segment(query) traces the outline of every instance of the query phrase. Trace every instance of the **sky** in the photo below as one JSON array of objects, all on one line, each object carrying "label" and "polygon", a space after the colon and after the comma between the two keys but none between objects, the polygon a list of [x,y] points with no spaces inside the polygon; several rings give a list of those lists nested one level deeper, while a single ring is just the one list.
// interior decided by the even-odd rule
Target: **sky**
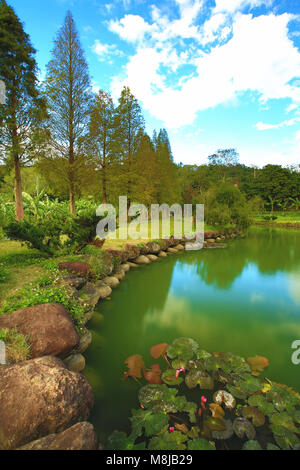
[{"label": "sky", "polygon": [[146,122],[146,130],[151,136],[154,129],[167,128],[175,162],[187,164],[207,164],[207,157],[219,149],[236,148],[240,155],[240,163],[261,167],[269,163],[285,165],[300,164],[300,0],[84,0],[7,0],[20,18],[36,50],[41,79],[45,76],[45,67],[51,57],[51,51],[57,31],[62,24],[67,10],[73,14],[88,63],[94,91],[102,89],[110,92],[117,103],[122,87],[129,86],[141,105]]}]

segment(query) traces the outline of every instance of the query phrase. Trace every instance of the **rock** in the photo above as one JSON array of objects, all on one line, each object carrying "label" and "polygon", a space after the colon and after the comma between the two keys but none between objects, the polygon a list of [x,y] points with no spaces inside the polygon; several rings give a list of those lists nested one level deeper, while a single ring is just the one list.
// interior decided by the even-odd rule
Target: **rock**
[{"label": "rock", "polygon": [[79,336],[75,329],[73,322],[67,310],[61,304],[43,304],[16,311],[8,315],[0,315],[0,328],[17,328],[19,332],[27,336],[31,347],[31,358],[49,355],[67,355],[73,348],[79,344]]},{"label": "rock", "polygon": [[149,254],[150,250],[150,248],[145,244],[139,244],[140,254],[143,255]]},{"label": "rock", "polygon": [[81,289],[86,283],[86,279],[78,277],[76,277],[71,275],[67,275],[69,276],[64,276],[63,279],[64,283],[68,285],[73,288],[77,289]]},{"label": "rock", "polygon": [[177,249],[175,248],[169,247],[167,251],[169,253],[173,254],[177,253]]},{"label": "rock", "polygon": [[94,314],[94,310],[92,309],[88,311],[87,311],[84,316],[83,321],[83,325],[85,325],[92,319]]},{"label": "rock", "polygon": [[147,256],[147,257],[151,262],[156,261],[159,259],[158,256],[152,255],[154,254],[150,254],[145,256]]},{"label": "rock", "polygon": [[208,244],[209,243],[215,243],[215,239],[211,238],[206,240]]},{"label": "rock", "polygon": [[100,290],[97,289],[93,284],[89,283],[87,283],[79,292],[79,298],[81,302],[92,307],[95,307],[99,301],[101,294]]},{"label": "rock", "polygon": [[130,269],[130,265],[127,263],[123,263],[125,264],[120,265],[120,268],[124,270],[126,272],[128,272]]},{"label": "rock", "polygon": [[128,253],[129,253],[128,260],[132,260],[136,258],[140,255],[140,250],[138,246],[136,245],[126,244],[125,248]]},{"label": "rock", "polygon": [[144,255],[140,255],[140,256],[135,259],[134,258],[134,263],[141,265],[146,264],[150,264],[150,260]]},{"label": "rock", "polygon": [[169,243],[169,240],[165,239],[161,239],[163,240],[160,240],[160,246],[161,250],[166,251],[168,249],[170,241]]},{"label": "rock", "polygon": [[164,251],[160,251],[160,254],[159,252],[158,257],[162,258],[167,257],[167,253]]},{"label": "rock", "polygon": [[78,275],[82,275],[85,276],[89,274],[91,270],[91,265],[85,262],[81,262],[77,261],[79,262],[63,262],[58,265],[59,270],[65,270],[69,272],[74,273]]},{"label": "rock", "polygon": [[92,334],[88,329],[84,328],[83,331],[82,335],[81,335],[79,344],[75,349],[76,353],[78,353],[80,354],[86,351],[91,343],[92,341]]},{"label": "rock", "polygon": [[119,284],[120,283],[118,279],[116,277],[110,276],[112,277],[107,277],[103,278],[103,282],[108,285],[108,286],[112,288],[116,288]]},{"label": "rock", "polygon": [[0,449],[14,449],[35,440],[56,432],[61,432],[79,422],[87,419],[93,404],[93,392],[85,377],[81,374],[69,371],[60,359],[53,357],[44,357],[23,362],[6,368],[0,372]]},{"label": "rock", "polygon": [[127,261],[128,259],[129,253],[128,251],[120,250],[114,250],[110,249],[106,251],[110,256],[120,264]]},{"label": "rock", "polygon": [[81,355],[83,354],[72,354],[72,355],[65,359],[64,362],[69,370],[73,372],[81,372],[84,370],[85,366],[85,360],[84,356]]},{"label": "rock", "polygon": [[155,242],[148,242],[147,245],[149,248],[149,252],[152,254],[158,254],[161,250],[161,248],[159,244]]},{"label": "rock", "polygon": [[132,268],[137,268],[140,266],[137,264],[132,262],[128,262],[129,266]]},{"label": "rock", "polygon": [[116,273],[114,273],[114,277],[117,279],[119,280],[117,281],[122,281],[123,278],[124,280],[125,275],[125,271],[122,270]]},{"label": "rock", "polygon": [[86,422],[82,422],[74,425],[61,433],[55,434],[51,434],[41,439],[29,443],[19,448],[18,450],[97,450],[99,446],[98,438],[92,425]]},{"label": "rock", "polygon": [[102,282],[104,281],[98,281],[95,286],[97,290],[100,294],[100,299],[104,299],[110,296],[112,292],[111,286],[110,288],[106,283]]},{"label": "rock", "polygon": [[175,239],[173,235],[169,240],[168,243],[169,241],[169,246],[172,247],[174,247],[180,243],[180,240],[179,239]]},{"label": "rock", "polygon": [[185,248],[182,244],[178,244],[177,246],[176,244],[176,249],[179,251],[185,250]]}]

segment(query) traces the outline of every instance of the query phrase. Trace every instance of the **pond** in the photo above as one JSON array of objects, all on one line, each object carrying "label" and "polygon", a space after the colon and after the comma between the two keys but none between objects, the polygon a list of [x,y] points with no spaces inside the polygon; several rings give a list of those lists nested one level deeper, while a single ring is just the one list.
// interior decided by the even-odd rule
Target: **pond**
[{"label": "pond", "polygon": [[88,326],[93,334],[93,341],[85,355],[87,364],[85,373],[95,392],[95,406],[90,418],[103,442],[113,430],[128,431],[130,411],[138,406],[137,393],[140,385],[131,380],[125,382],[121,380],[125,369],[124,361],[129,355],[142,354],[148,366],[158,361],[151,359],[149,352],[151,346],[163,342],[171,343],[175,338],[183,336],[191,337],[198,341],[201,348],[210,351],[227,351],[246,357],[257,355],[266,356],[271,362],[265,374],[269,378],[293,387],[300,393],[300,365],[294,365],[291,360],[292,350],[291,345],[294,340],[300,339],[300,231],[268,228],[251,228],[246,238],[228,242],[228,249],[201,250],[194,252],[183,252],[130,271],[117,289],[113,292],[111,301],[102,301],[97,308],[93,319]]}]

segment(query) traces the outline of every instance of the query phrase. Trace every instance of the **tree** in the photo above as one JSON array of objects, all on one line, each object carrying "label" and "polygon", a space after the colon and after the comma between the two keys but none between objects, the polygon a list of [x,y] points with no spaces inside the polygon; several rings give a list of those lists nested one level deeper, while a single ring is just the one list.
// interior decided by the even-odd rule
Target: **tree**
[{"label": "tree", "polygon": [[34,56],[36,52],[31,44],[29,35],[25,33],[22,24],[12,8],[4,0],[0,0],[0,79],[4,81],[6,88],[6,103],[0,106],[0,158],[7,165],[14,168],[14,188],[17,220],[23,220],[24,216],[22,194],[21,166],[32,160],[36,155],[37,148],[42,144],[44,132],[42,122],[46,117],[46,104],[40,93],[37,77],[37,66]]},{"label": "tree", "polygon": [[101,175],[103,199],[104,203],[107,203],[108,197],[108,191],[107,187],[109,175],[109,170],[112,163],[113,138],[115,129],[114,123],[114,107],[112,97],[106,92],[101,90],[96,97],[90,113],[89,132],[89,139],[91,149],[96,156],[96,166],[100,169]]},{"label": "tree", "polygon": [[161,129],[156,139],[155,145],[157,162],[159,171],[158,172],[158,188],[157,199],[159,203],[165,203],[169,204],[174,203],[179,201],[179,186],[177,183],[177,170],[176,166],[173,161],[173,157],[169,140],[168,134],[166,129]]},{"label": "tree", "polygon": [[116,129],[114,137],[115,142],[114,151],[121,165],[119,168],[120,172],[118,180],[119,188],[128,198],[128,206],[130,205],[132,198],[134,181],[139,176],[134,165],[134,156],[137,150],[139,141],[138,137],[144,130],[144,126],[145,126],[140,105],[128,87],[124,87],[119,98],[119,104],[116,110],[116,116],[115,123]]},{"label": "tree", "polygon": [[[82,150],[83,141],[87,134],[88,128],[88,118],[91,101],[90,82],[87,63],[80,42],[72,14],[68,11],[63,24],[54,42],[54,47],[52,51],[52,59],[47,66],[46,91],[50,112],[49,126],[51,131],[51,147],[52,153],[48,160],[48,170],[52,167],[59,180],[63,175],[63,181],[68,187],[70,206],[70,212],[76,216],[75,197],[80,187],[80,182],[85,165],[85,160]],[[64,175],[60,174],[63,170]]]},{"label": "tree", "polygon": [[225,170],[227,166],[228,167],[234,166],[238,164],[239,156],[238,152],[234,149],[232,148],[228,148],[230,149],[221,149],[217,150],[217,152],[207,157],[210,165],[218,166],[220,170],[220,172],[222,176],[223,182],[225,182],[226,172]]}]

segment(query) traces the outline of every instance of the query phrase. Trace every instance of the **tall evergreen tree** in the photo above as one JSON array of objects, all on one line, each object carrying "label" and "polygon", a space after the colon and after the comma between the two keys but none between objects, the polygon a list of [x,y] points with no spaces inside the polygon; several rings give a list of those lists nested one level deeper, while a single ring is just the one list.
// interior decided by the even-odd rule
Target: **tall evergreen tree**
[{"label": "tall evergreen tree", "polygon": [[63,25],[60,29],[54,43],[54,47],[52,51],[52,60],[47,64],[46,92],[50,113],[51,144],[53,153],[53,170],[57,172],[57,177],[60,178],[62,167],[65,172],[64,178],[68,185],[70,208],[71,214],[76,215],[75,202],[75,197],[79,190],[82,173],[85,163],[81,148],[84,139],[88,131],[88,118],[91,101],[90,80],[87,63],[80,42],[72,14],[67,12]]},{"label": "tall evergreen tree", "polygon": [[116,119],[115,123],[116,127],[115,138],[115,150],[121,164],[121,170],[118,182],[120,187],[120,191],[127,195],[128,199],[128,206],[131,203],[135,178],[139,176],[134,165],[134,156],[137,150],[140,132],[144,130],[144,120],[140,106],[137,100],[128,87],[124,87],[121,93],[118,106],[116,110]]},{"label": "tall evergreen tree", "polygon": [[34,158],[36,149],[41,140],[42,133],[41,124],[42,120],[46,118],[46,105],[40,94],[37,77],[37,66],[34,56],[36,52],[31,44],[29,35],[25,33],[22,24],[12,8],[8,6],[5,0],[0,0],[0,78],[6,85],[6,101],[4,105],[0,105],[0,158],[9,166],[14,168],[14,186],[16,209],[16,219],[21,221],[24,217],[22,195],[21,166]]},{"label": "tall evergreen tree", "polygon": [[168,134],[166,129],[161,129],[157,137],[156,142],[156,153],[157,163],[159,167],[159,178],[157,198],[159,203],[166,203],[170,204],[172,203],[179,202],[179,195],[178,190],[176,166],[173,161],[173,157],[169,140]]},{"label": "tall evergreen tree", "polygon": [[102,184],[103,203],[107,203],[108,197],[108,187],[110,174],[109,171],[113,162],[113,157],[112,153],[113,147],[113,139],[115,127],[114,112],[114,106],[112,98],[107,92],[100,90],[96,97],[90,113],[89,132],[89,141],[91,150],[96,157],[96,167],[100,169]]}]

